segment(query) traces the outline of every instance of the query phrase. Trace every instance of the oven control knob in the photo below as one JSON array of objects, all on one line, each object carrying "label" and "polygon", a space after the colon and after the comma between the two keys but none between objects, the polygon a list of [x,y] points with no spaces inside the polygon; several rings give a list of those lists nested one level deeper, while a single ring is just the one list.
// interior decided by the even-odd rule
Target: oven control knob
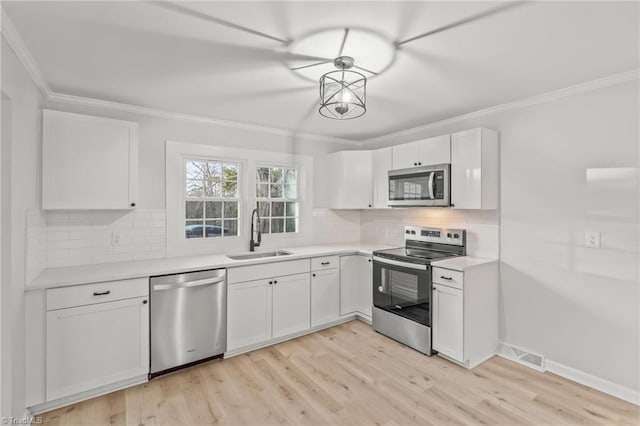
[{"label": "oven control knob", "polygon": [[452,234],[451,233],[447,233],[447,238],[451,238],[452,236]]},{"label": "oven control knob", "polygon": [[406,230],[405,232],[406,234],[410,234],[412,232],[410,230]]},{"label": "oven control knob", "polygon": [[460,237],[459,234],[455,233],[454,236],[455,239],[458,239]]},{"label": "oven control knob", "polygon": [[383,286],[379,286],[378,288],[379,292],[384,292],[384,288]]},{"label": "oven control knob", "polygon": [[413,229],[411,232],[412,235],[415,235],[416,233]]}]

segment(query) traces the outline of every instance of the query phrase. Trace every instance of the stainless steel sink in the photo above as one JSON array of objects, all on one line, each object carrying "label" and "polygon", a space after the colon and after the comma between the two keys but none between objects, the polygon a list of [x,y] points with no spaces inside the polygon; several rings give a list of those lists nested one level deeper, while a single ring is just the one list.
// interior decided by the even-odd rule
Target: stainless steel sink
[{"label": "stainless steel sink", "polygon": [[291,253],[287,251],[281,250],[276,250],[278,251],[262,252],[251,253],[245,254],[227,255],[225,256],[229,258],[235,260],[245,260],[263,258],[283,256],[290,255]]}]

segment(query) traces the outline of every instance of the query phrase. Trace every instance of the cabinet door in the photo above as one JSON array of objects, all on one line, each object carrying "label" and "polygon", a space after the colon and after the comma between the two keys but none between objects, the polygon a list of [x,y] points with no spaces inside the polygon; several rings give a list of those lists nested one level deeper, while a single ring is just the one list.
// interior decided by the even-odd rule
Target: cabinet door
[{"label": "cabinet door", "polygon": [[433,287],[433,320],[432,325],[433,339],[433,349],[460,362],[464,362],[463,349],[463,291],[445,286],[435,284]]},{"label": "cabinet door", "polygon": [[359,276],[361,277],[359,281],[359,296],[358,298],[359,302],[358,311],[367,316],[371,317],[372,313],[373,297],[373,291],[372,287],[373,277],[373,265],[371,256],[359,256],[361,259],[359,263]]},{"label": "cabinet door", "polygon": [[268,279],[259,280],[232,284],[228,286],[227,305],[227,345],[228,351],[265,341],[271,339],[271,287]]},{"label": "cabinet door", "polygon": [[149,306],[147,297],[137,298],[51,311],[47,312],[46,375],[46,399],[49,401],[138,376],[147,374],[149,370]]},{"label": "cabinet door", "polygon": [[372,162],[373,184],[373,208],[384,208],[388,207],[389,186],[388,185],[388,171],[393,168],[392,161],[392,147],[372,151]]},{"label": "cabinet door", "polygon": [[327,323],[338,319],[340,312],[340,280],[339,271],[336,267],[332,269],[313,271],[311,281],[311,326],[313,327]]},{"label": "cabinet door", "polygon": [[413,167],[416,167],[419,160],[420,148],[418,141],[409,143],[398,145],[392,147],[392,161],[393,169],[401,169]]},{"label": "cabinet door", "polygon": [[56,111],[43,110],[43,160],[42,205],[43,209],[128,209],[135,206],[137,180],[137,123]]},{"label": "cabinet door", "polygon": [[363,209],[372,207],[372,168],[371,151],[341,151],[329,155],[329,160],[325,178],[330,186],[330,208],[339,209]]},{"label": "cabinet door", "polygon": [[372,286],[372,268],[369,256],[355,255],[341,256],[340,281],[340,315],[347,315],[358,311],[370,316],[371,314]]},{"label": "cabinet door", "polygon": [[273,294],[273,338],[276,338],[302,331],[310,328],[310,278],[309,273],[278,277],[273,280],[272,290]]},{"label": "cabinet door", "polygon": [[421,166],[441,164],[447,164],[451,162],[451,151],[450,134],[439,136],[420,141],[419,146],[419,155],[418,160]]},{"label": "cabinet door", "polygon": [[452,134],[451,147],[451,201],[456,209],[478,209],[482,208],[482,137],[481,129],[474,129],[474,130],[456,133]]}]

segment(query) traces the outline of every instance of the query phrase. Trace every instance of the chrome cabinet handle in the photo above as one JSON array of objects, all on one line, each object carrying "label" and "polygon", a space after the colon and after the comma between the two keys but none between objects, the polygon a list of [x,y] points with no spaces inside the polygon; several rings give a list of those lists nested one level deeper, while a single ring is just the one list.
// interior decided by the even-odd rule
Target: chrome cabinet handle
[{"label": "chrome cabinet handle", "polygon": [[448,280],[453,280],[453,278],[451,277],[442,276],[439,278],[443,279]]},{"label": "chrome cabinet handle", "polygon": [[384,292],[384,288],[383,286],[379,286],[378,288],[379,292]]},{"label": "chrome cabinet handle", "polygon": [[106,295],[110,294],[110,291],[106,290],[108,291],[99,292],[95,292],[94,291],[93,296],[99,296]]}]

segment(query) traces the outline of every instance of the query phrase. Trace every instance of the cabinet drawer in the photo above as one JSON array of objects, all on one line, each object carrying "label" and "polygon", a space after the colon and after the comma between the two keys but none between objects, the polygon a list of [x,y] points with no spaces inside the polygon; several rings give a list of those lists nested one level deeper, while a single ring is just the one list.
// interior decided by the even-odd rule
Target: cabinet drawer
[{"label": "cabinet drawer", "polygon": [[135,279],[107,282],[89,284],[58,288],[47,290],[46,294],[47,300],[47,311],[65,308],[87,305],[104,302],[139,297],[148,296],[149,288],[149,278],[139,278]]},{"label": "cabinet drawer", "polygon": [[438,267],[433,267],[432,272],[432,279],[433,283],[438,284],[460,289],[463,289],[463,273],[459,271],[455,271]]},{"label": "cabinet drawer", "polygon": [[227,269],[227,280],[228,284],[263,279],[309,272],[310,268],[309,259],[302,259],[298,260],[286,261],[240,267]]},{"label": "cabinet drawer", "polygon": [[324,257],[317,257],[311,259],[311,270],[314,271],[325,269],[336,268],[339,266],[340,262],[339,256],[328,256]]}]

